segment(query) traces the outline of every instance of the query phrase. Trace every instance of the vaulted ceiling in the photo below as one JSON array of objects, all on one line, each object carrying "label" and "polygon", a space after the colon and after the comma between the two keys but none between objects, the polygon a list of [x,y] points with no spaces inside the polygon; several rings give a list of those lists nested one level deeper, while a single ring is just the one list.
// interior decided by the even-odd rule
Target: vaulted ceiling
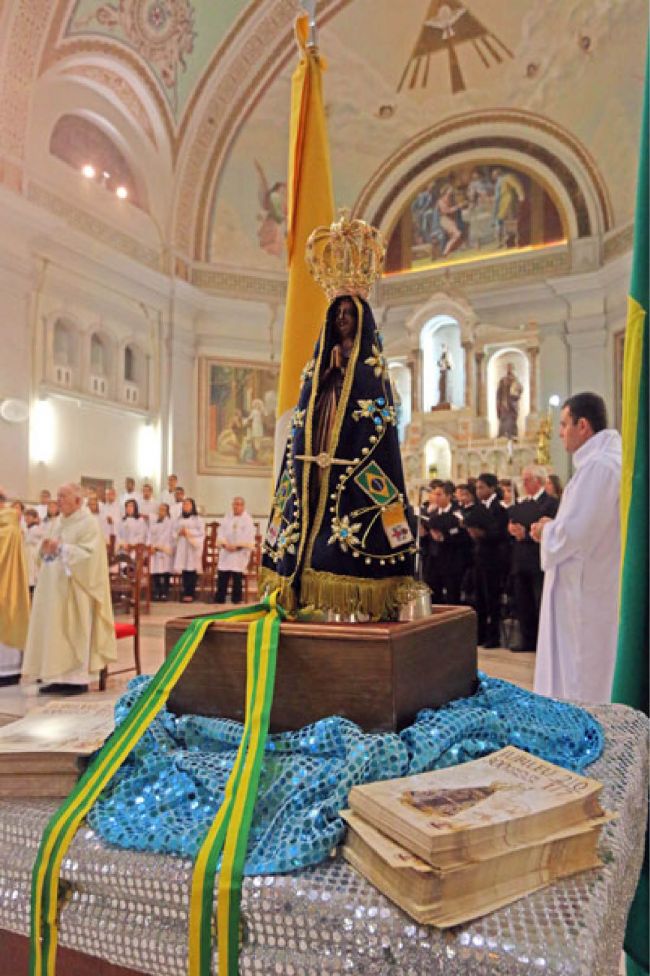
[{"label": "vaulted ceiling", "polygon": [[[183,260],[279,271],[283,265],[281,249],[269,245],[260,229],[265,220],[278,218],[287,157],[290,76],[297,56],[292,32],[297,0],[16,0],[0,6],[0,178],[7,186],[53,208],[52,198],[94,211],[151,246],[170,245]],[[553,158],[573,175],[595,233],[626,224],[632,216],[647,17],[644,0],[466,0],[408,0],[323,0],[318,4],[319,42],[328,62],[325,89],[337,200],[391,223],[400,202],[447,152],[488,152],[491,138],[513,162],[529,156],[540,180],[559,180]],[[130,171],[142,211],[114,212],[102,196],[104,185],[80,195],[79,176],[51,140],[60,118],[74,116],[102,130]],[[548,155],[536,165],[534,150]]]}]

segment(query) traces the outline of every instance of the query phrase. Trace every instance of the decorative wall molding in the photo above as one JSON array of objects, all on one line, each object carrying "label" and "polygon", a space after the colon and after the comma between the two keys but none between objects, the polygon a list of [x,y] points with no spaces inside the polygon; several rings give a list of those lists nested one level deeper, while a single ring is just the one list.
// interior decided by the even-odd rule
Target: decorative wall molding
[{"label": "decorative wall molding", "polygon": [[436,269],[385,277],[377,286],[377,304],[384,305],[407,301],[420,301],[424,298],[428,300],[433,292],[447,290],[450,285],[457,288],[482,287],[526,279],[545,278],[550,276],[565,275],[571,272],[571,260],[567,246],[557,245],[521,256],[511,258],[507,255],[468,264],[452,264]]},{"label": "decorative wall molding", "polygon": [[145,245],[86,211],[79,208],[34,181],[29,181],[26,192],[27,199],[59,217],[76,230],[86,234],[94,240],[98,240],[117,251],[154,270],[160,270],[160,256],[158,251]]},{"label": "decorative wall molding", "polygon": [[229,272],[217,270],[203,266],[194,268],[191,273],[191,283],[202,290],[215,294],[248,299],[257,299],[264,300],[273,299],[284,302],[286,291],[287,281],[286,276],[275,278],[250,275],[235,271]]}]

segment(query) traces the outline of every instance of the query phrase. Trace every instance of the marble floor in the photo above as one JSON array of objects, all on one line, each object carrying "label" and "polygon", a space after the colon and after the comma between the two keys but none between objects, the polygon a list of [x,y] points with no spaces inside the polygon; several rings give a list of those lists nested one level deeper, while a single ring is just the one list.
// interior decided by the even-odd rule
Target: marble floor
[{"label": "marble floor", "polygon": [[[164,660],[164,628],[166,621],[172,617],[212,613],[221,608],[211,604],[197,602],[190,607],[182,603],[171,602],[163,604],[151,603],[151,613],[141,615],[141,658],[144,673],[154,673]],[[515,654],[504,648],[490,650],[479,648],[479,668],[492,676],[505,679],[528,689],[532,689],[535,655],[526,653]],[[39,695],[37,685],[0,688],[0,724],[4,724],[12,718],[21,716],[28,710],[47,700],[46,696]],[[135,672],[128,672],[109,677],[107,689],[102,693],[92,688],[85,697],[91,696],[96,700],[118,698]],[[119,661],[115,666],[116,671],[133,665],[133,643],[130,638],[118,642]]]}]

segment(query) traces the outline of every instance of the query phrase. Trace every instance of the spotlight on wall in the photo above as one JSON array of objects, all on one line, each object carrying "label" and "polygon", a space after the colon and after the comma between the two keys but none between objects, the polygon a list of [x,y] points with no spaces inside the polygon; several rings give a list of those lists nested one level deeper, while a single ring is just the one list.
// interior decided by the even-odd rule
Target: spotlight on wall
[{"label": "spotlight on wall", "polygon": [[56,427],[54,410],[51,401],[47,399],[40,399],[35,402],[32,410],[30,420],[30,457],[33,462],[47,464],[51,462],[54,455]]},{"label": "spotlight on wall", "polygon": [[88,163],[83,165],[81,171],[84,177],[88,179],[94,179],[96,175],[96,171],[93,165]]},{"label": "spotlight on wall", "polygon": [[126,199],[128,196],[128,191],[126,187],[121,185],[116,188],[115,192],[119,199]]},{"label": "spotlight on wall", "polygon": [[549,398],[548,402],[550,407],[555,408],[559,406],[561,401],[560,396],[556,394],[552,394]]},{"label": "spotlight on wall", "polygon": [[138,452],[137,459],[140,477],[148,477],[157,479],[160,468],[160,438],[158,430],[150,423],[146,423],[140,428],[138,438]]}]

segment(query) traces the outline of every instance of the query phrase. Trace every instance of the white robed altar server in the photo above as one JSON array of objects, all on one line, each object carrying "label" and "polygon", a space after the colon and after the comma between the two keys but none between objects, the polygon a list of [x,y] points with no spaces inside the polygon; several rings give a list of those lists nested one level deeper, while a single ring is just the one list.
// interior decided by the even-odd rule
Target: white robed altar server
[{"label": "white robed altar server", "polygon": [[205,526],[202,518],[198,515],[194,499],[185,497],[181,503],[182,507],[181,516],[174,521],[174,534],[176,542],[176,548],[173,568],[175,573],[181,573],[183,589],[182,602],[190,602],[194,601],[198,574],[202,572],[203,562],[203,552],[205,533]]},{"label": "white robed altar server", "polygon": [[606,429],[605,403],[595,394],[578,394],[569,399],[562,410],[560,434],[568,451],[573,454],[575,472],[564,491],[556,519],[535,523],[533,535],[541,538],[541,566],[545,573],[541,610],[534,688],[540,694],[595,703],[608,703],[610,699],[617,644],[620,544],[619,501],[621,466],[621,438],[616,430]]},{"label": "white robed altar server", "polygon": [[247,568],[255,542],[255,527],[252,517],[245,510],[245,500],[239,495],[232,500],[232,512],[225,515],[219,526],[217,544],[219,548],[217,586],[214,600],[218,603],[225,603],[229,583],[232,578],[231,598],[233,603],[241,603],[243,586],[243,576]]},{"label": "white robed altar server", "polygon": [[138,504],[134,499],[128,499],[126,503],[124,516],[117,525],[117,546],[122,549],[131,550],[136,546],[140,544],[146,544],[148,536],[148,522],[140,516]]},{"label": "white robed altar server", "polygon": [[158,508],[158,516],[149,520],[148,541],[150,556],[150,571],[153,589],[153,599],[166,601],[169,595],[170,581],[170,575],[173,571],[175,543],[175,525],[169,514],[169,504],[161,502]]},{"label": "white robed altar server", "polygon": [[169,573],[173,571],[175,540],[175,525],[169,514],[169,506],[165,503],[160,503],[159,508],[158,519],[150,519],[148,539],[151,553],[150,571],[152,574]]},{"label": "white robed altar server", "polygon": [[36,588],[23,660],[23,678],[48,682],[40,691],[66,694],[71,694],[87,688],[90,677],[117,658],[105,542],[97,519],[82,506],[81,489],[75,485],[64,485],[59,489],[58,498],[61,514],[49,523],[40,549],[41,565]]}]

